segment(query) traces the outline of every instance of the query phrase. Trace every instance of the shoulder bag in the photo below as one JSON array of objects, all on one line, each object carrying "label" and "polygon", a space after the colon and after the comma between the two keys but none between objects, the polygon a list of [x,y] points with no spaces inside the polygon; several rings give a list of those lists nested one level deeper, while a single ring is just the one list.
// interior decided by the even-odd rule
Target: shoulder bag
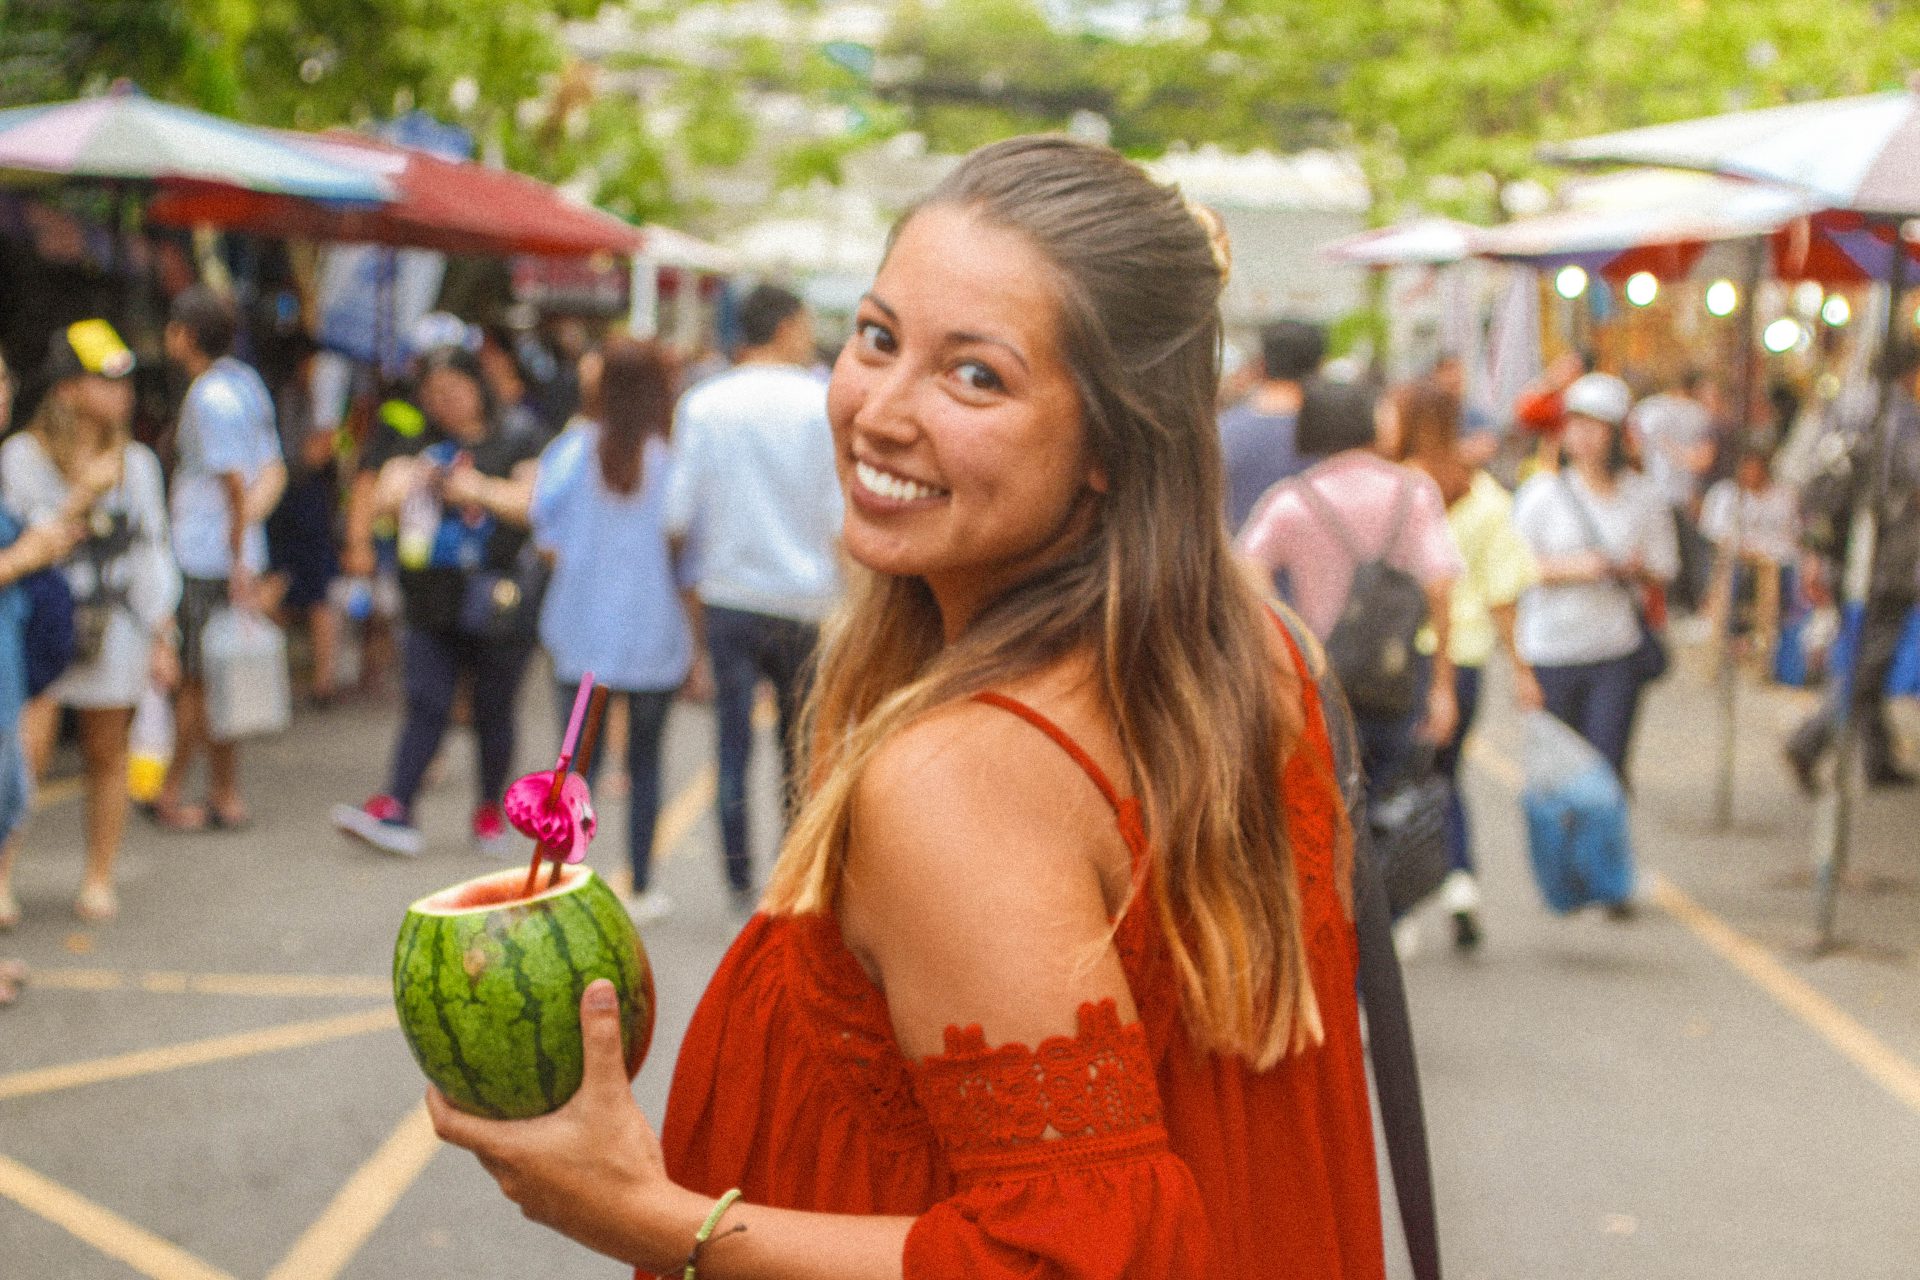
[{"label": "shoulder bag", "polygon": [[[1631,655],[1632,669],[1637,681],[1643,684],[1656,681],[1666,674],[1670,666],[1670,656],[1663,637],[1650,621],[1645,603],[1639,593],[1617,578],[1609,578],[1614,586],[1622,592],[1634,614],[1639,634],[1639,643]],[[1581,524],[1591,549],[1612,562],[1612,558],[1593,513],[1562,471],[1556,477],[1557,485]]]}]

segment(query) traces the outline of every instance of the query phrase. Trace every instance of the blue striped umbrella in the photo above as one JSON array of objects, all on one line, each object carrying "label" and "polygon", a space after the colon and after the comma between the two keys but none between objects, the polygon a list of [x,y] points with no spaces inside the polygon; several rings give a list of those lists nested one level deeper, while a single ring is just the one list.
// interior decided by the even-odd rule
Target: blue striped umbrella
[{"label": "blue striped umbrella", "polygon": [[106,180],[208,183],[278,194],[341,202],[381,202],[390,197],[387,184],[377,176],[287,144],[269,131],[150,98],[134,90],[121,88],[100,97],[0,111],[0,171]]}]

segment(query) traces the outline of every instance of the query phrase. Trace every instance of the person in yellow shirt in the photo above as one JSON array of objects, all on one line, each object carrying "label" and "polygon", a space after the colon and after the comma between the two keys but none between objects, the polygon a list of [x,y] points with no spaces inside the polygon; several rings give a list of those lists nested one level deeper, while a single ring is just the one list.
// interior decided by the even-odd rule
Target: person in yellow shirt
[{"label": "person in yellow shirt", "polygon": [[[1454,392],[1429,378],[1403,386],[1385,401],[1380,441],[1383,453],[1427,473],[1437,484],[1447,505],[1447,520],[1466,568],[1452,591],[1448,651],[1456,672],[1457,723],[1449,739],[1436,748],[1435,767],[1451,783],[1448,824],[1451,871],[1439,897],[1452,918],[1455,947],[1466,952],[1479,946],[1481,932],[1470,830],[1458,783],[1462,745],[1477,712],[1485,667],[1498,648],[1508,654],[1518,703],[1529,709],[1544,705],[1539,685],[1515,648],[1515,617],[1518,598],[1539,579],[1532,553],[1512,525],[1512,496],[1490,475],[1463,457],[1459,445],[1460,402]],[[1431,653],[1435,643],[1431,630],[1421,638],[1424,650]]]}]

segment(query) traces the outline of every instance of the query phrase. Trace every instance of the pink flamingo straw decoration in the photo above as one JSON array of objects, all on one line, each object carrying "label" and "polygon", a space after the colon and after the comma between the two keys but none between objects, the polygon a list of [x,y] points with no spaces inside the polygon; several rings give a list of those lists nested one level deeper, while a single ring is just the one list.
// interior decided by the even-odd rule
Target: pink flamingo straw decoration
[{"label": "pink flamingo straw decoration", "polygon": [[502,807],[513,826],[536,842],[524,891],[529,897],[535,890],[541,859],[554,861],[548,888],[558,881],[562,865],[581,862],[598,825],[584,774],[593,757],[609,690],[595,685],[590,671],[581,680],[554,769],[522,776],[508,790]]}]

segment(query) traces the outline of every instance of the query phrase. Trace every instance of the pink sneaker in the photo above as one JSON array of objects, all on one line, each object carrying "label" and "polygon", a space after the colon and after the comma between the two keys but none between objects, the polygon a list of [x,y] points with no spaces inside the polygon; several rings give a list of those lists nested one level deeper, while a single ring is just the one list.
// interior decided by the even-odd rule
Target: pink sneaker
[{"label": "pink sneaker", "polygon": [[375,795],[361,806],[337,805],[332,812],[333,825],[344,833],[354,836],[384,852],[407,857],[418,857],[422,847],[421,833],[410,822],[406,811],[391,796]]},{"label": "pink sneaker", "polygon": [[509,830],[504,818],[501,806],[496,803],[488,803],[477,807],[473,814],[471,825],[472,842],[477,851],[490,856],[503,856],[508,852]]}]

